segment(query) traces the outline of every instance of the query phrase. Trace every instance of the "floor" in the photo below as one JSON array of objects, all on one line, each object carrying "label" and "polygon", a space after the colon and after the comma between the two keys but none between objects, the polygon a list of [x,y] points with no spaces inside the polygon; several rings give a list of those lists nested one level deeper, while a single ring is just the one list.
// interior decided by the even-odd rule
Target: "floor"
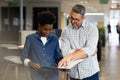
[{"label": "floor", "polygon": [[[102,47],[102,58],[100,62],[99,61],[101,71],[100,72],[100,80],[120,80],[120,62],[119,64],[120,58],[120,46],[118,40],[118,35],[116,34],[112,34],[111,32],[107,38],[105,47]],[[20,55],[21,52],[22,51],[17,49],[13,50],[9,50],[4,48],[0,48],[0,80],[4,80],[4,73],[6,69],[6,66],[12,62],[6,61],[8,60],[3,59],[4,56],[11,55]],[[18,79],[19,78],[18,80],[27,80],[27,77],[26,77],[23,65],[19,65],[19,75]],[[7,80],[14,80],[15,75],[14,74],[15,70],[14,72],[14,67],[11,67],[8,73],[9,75]]]},{"label": "floor", "polygon": [[109,35],[107,39],[106,45],[103,49],[102,47],[102,60],[100,62],[100,70],[101,68],[100,75],[100,80],[120,80],[120,75],[119,77],[120,73],[120,62],[119,64],[120,58],[120,45],[118,39],[118,34],[114,33],[113,33],[109,34]]}]

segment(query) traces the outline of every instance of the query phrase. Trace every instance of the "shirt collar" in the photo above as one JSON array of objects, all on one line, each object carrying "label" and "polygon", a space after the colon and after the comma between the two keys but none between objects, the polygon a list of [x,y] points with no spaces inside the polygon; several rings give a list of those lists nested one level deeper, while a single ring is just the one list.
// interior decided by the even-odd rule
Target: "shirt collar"
[{"label": "shirt collar", "polygon": [[[40,36],[39,31],[36,31],[35,36],[40,39],[41,38],[41,34]],[[47,40],[51,39],[52,38],[52,34],[50,34],[47,38]]]},{"label": "shirt collar", "polygon": [[[82,28],[85,28],[86,20],[83,20],[83,22],[80,28],[78,29]],[[72,25],[70,23],[71,27],[72,28],[74,29]]]},{"label": "shirt collar", "polygon": [[82,26],[84,29],[86,21],[86,20],[83,20]]}]

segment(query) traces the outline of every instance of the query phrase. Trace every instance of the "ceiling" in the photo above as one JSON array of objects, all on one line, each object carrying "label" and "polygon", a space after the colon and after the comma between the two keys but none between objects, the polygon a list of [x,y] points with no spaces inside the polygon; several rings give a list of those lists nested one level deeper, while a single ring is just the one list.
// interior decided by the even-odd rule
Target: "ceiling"
[{"label": "ceiling", "polygon": [[[33,2],[37,2],[35,1],[39,2],[37,1],[42,2],[40,1],[45,2],[54,2],[58,1],[61,2],[62,6],[62,10],[65,11],[69,12],[67,11],[69,7],[70,8],[75,4],[81,4],[85,6],[87,10],[87,12],[91,13],[95,12],[93,13],[103,13],[110,10],[111,8],[111,10],[115,10],[119,9],[120,11],[120,0],[108,0],[108,3],[106,4],[100,4],[100,0],[23,0],[25,3],[26,1]],[[5,2],[10,1],[21,1],[19,0],[0,0],[0,2],[7,1]]]},{"label": "ceiling", "polygon": [[[102,14],[106,13],[104,14],[111,19],[118,19],[120,22],[120,0],[108,0],[108,3],[106,4],[100,4],[100,0],[23,0],[25,5],[26,2],[31,3],[39,3],[37,4],[44,2],[42,3],[46,2],[49,3],[60,2],[61,4],[61,8],[62,12],[69,14],[71,7],[76,4],[81,4],[85,6],[86,8],[87,13],[98,13],[96,14],[100,13],[104,13]],[[0,4],[2,4],[2,2],[13,1],[21,2],[19,1],[21,0],[0,0]]]},{"label": "ceiling", "polygon": [[[51,2],[54,1],[58,1],[62,3],[63,10],[67,5],[67,9],[69,7],[71,7],[75,4],[81,4],[85,6],[88,12],[95,12],[99,13],[107,11],[110,9],[111,9],[111,6],[113,10],[113,8],[116,9],[118,4],[120,4],[120,0],[108,0],[108,3],[106,4],[100,4],[100,0],[33,0],[36,1],[47,1]],[[30,1],[34,1],[32,0],[27,0]]]}]

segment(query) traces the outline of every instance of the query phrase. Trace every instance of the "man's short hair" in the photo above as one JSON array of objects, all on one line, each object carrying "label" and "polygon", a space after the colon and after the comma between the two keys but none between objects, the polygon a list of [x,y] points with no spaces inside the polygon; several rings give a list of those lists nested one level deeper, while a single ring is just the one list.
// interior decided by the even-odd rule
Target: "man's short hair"
[{"label": "man's short hair", "polygon": [[79,4],[75,4],[77,5],[73,6],[72,11],[80,14],[84,16],[85,14],[85,7]]}]

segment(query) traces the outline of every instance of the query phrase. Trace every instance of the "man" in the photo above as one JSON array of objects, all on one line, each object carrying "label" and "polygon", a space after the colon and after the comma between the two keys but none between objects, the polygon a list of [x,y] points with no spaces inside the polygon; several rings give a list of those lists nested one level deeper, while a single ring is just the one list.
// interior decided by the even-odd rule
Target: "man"
[{"label": "man", "polygon": [[92,25],[85,20],[85,7],[81,5],[78,4],[74,6],[71,11],[70,18],[71,24],[66,27],[63,31],[61,35],[61,50],[64,56],[64,58],[59,62],[58,67],[65,66],[67,66],[68,62],[70,62],[70,60],[75,59],[84,59],[84,60],[70,70],[70,80],[99,80],[98,71],[99,73],[99,65],[97,59],[97,54],[95,53],[97,48],[98,38],[98,30],[96,26]]},{"label": "man", "polygon": [[116,28],[119,38],[118,36],[119,42],[120,45],[120,24],[119,22],[116,26]]},{"label": "man", "polygon": [[110,22],[107,26],[108,32],[109,33],[111,33],[111,27]]},{"label": "man", "polygon": [[31,72],[31,76],[32,80],[58,80],[59,74],[58,75],[58,70],[56,69],[52,69],[49,67],[56,67],[58,66],[58,62],[62,59],[62,57],[59,46],[59,42],[57,36],[56,37],[53,33],[52,35],[51,33],[53,26],[53,25],[55,21],[55,17],[52,13],[47,11],[43,11],[43,13],[42,11],[38,18],[39,19],[38,26],[38,31],[36,31],[36,33],[31,34],[26,37],[26,41],[24,47],[21,58],[22,61],[25,65],[30,67]]}]

